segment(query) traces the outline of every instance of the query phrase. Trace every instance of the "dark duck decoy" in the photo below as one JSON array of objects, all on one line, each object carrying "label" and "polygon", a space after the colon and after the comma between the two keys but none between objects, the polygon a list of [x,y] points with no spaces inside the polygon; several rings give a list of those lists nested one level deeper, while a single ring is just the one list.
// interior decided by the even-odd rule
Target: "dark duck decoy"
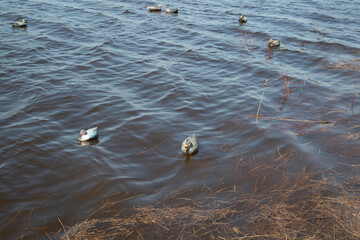
[{"label": "dark duck decoy", "polygon": [[280,42],[281,44],[280,40],[276,40],[271,38],[268,42],[267,46],[268,45],[270,47],[276,47],[280,46]]},{"label": "dark duck decoy", "polygon": [[240,24],[241,23],[243,23],[247,22],[247,17],[246,17],[243,15],[241,15],[239,19]]},{"label": "dark duck decoy", "polygon": [[166,14],[171,13],[178,13],[179,9],[180,8],[174,8],[172,9],[166,9],[165,13],[168,13]]},{"label": "dark duck decoy", "polygon": [[198,146],[197,138],[195,134],[192,134],[192,135],[188,137],[184,140],[182,144],[181,149],[182,154],[186,155],[190,155],[194,154],[198,152],[199,144]]}]

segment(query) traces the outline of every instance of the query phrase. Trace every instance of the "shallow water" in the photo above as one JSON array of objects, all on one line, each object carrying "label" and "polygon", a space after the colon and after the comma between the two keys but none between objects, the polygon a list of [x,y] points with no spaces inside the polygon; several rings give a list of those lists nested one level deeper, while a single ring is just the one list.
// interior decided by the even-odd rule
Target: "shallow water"
[{"label": "shallow water", "polygon": [[[293,173],[307,169],[332,169],[341,173],[341,164],[358,163],[360,151],[358,138],[360,109],[359,82],[359,70],[330,68],[328,64],[359,59],[360,54],[358,14],[360,7],[355,1],[233,1],[213,2],[168,1],[160,3],[166,8],[180,7],[179,14],[148,13],[145,6],[159,3],[136,1],[54,1],[32,0],[21,3],[6,0],[1,3],[0,21],[8,23],[24,16],[28,21],[27,29],[13,28],[8,24],[0,24],[0,128],[2,135],[0,142],[0,239],[47,239],[46,234],[60,230],[59,218],[68,227],[82,220],[111,196],[138,196],[124,204],[124,208],[145,204],[152,204],[172,193],[188,187],[202,186],[235,185],[240,193],[252,192],[257,180],[265,176],[250,176],[251,170],[286,151],[295,152],[287,166],[287,172]],[[199,153],[189,158],[180,155],[181,142],[192,133],[197,133],[200,145]],[[78,144],[79,129],[99,126],[100,138],[86,147]],[[271,36],[282,41],[280,48],[268,49],[265,44]],[[281,80],[286,75],[290,81],[291,96],[286,97]],[[275,185],[281,178],[279,173],[262,185],[263,189]],[[268,79],[257,123],[255,117],[264,88],[264,81]],[[248,16],[248,22],[240,26],[238,19],[240,12]]]}]

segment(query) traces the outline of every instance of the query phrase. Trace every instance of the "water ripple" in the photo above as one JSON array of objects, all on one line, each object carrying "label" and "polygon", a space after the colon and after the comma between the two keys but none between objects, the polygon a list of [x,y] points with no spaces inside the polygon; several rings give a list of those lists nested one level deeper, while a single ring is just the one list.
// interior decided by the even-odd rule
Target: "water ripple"
[{"label": "water ripple", "polygon": [[[352,69],[329,68],[330,63],[349,62],[356,64],[360,54],[358,38],[358,4],[337,1],[323,2],[308,0],[289,3],[284,1],[270,2],[265,1],[236,3],[232,1],[216,2],[202,1],[198,2],[166,3],[165,7],[176,5],[180,8],[179,14],[151,13],[145,9],[151,2],[108,1],[94,2],[85,0],[60,2],[36,0],[18,4],[8,0],[1,4],[4,10],[0,15],[1,22],[10,23],[18,18],[27,17],[29,26],[25,29],[11,28],[10,24],[0,25],[1,52],[0,77],[0,128],[3,136],[0,142],[1,224],[0,238],[18,239],[24,236],[35,240],[42,234],[28,229],[41,229],[45,232],[56,232],[59,228],[58,218],[64,219],[65,225],[73,225],[111,196],[121,193],[145,195],[123,205],[130,208],[136,203],[155,202],[167,194],[187,187],[224,184],[231,186],[241,178],[241,191],[250,192],[255,180],[247,175],[259,162],[266,162],[280,152],[294,151],[293,159],[287,165],[289,173],[296,173],[304,168],[317,169],[336,168],[335,162],[342,162],[341,153],[346,152],[346,156],[358,156],[346,144],[354,140],[344,133],[356,135],[354,128],[358,111],[356,85],[360,74]],[[200,140],[200,152],[188,159],[179,154],[182,139],[195,132]],[[90,144],[78,144],[79,129],[99,126],[99,138]],[[280,39],[282,43],[279,48],[269,49],[266,45],[270,37]],[[281,79],[285,76],[293,78],[288,97],[284,92],[286,85]],[[338,127],[295,120],[329,120]],[[239,25],[238,18],[241,12],[249,18],[247,23]],[[264,91],[257,124],[254,118]],[[243,171],[233,172],[235,161]],[[272,177],[273,184],[277,184],[281,176]],[[17,225],[6,224],[16,220]]]}]

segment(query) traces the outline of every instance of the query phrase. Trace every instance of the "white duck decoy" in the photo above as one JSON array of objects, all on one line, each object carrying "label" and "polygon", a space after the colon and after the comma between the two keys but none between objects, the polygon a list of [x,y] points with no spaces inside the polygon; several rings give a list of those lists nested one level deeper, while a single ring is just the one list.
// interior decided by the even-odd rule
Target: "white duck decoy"
[{"label": "white duck decoy", "polygon": [[82,141],[88,141],[97,137],[98,137],[98,127],[93,127],[95,128],[91,128],[87,130],[83,129],[80,131],[80,135],[79,140]]},{"label": "white duck decoy", "polygon": [[162,5],[160,4],[157,6],[148,6],[147,8],[149,12],[160,11],[161,11],[162,7]]},{"label": "white duck decoy", "polygon": [[194,154],[198,152],[199,144],[198,146],[197,138],[195,134],[192,134],[192,135],[188,137],[184,140],[182,144],[181,149],[182,154],[189,155],[190,155]]},{"label": "white duck decoy", "polygon": [[23,21],[17,22],[12,23],[12,26],[15,27],[27,27],[27,21],[24,17],[22,20]]},{"label": "white duck decoy", "polygon": [[165,13],[168,13],[166,14],[171,13],[178,13],[179,9],[180,8],[174,8],[172,9],[166,9]]},{"label": "white duck decoy", "polygon": [[240,24],[241,23],[243,23],[247,22],[247,17],[246,17],[243,15],[241,15],[239,19]]},{"label": "white duck decoy", "polygon": [[270,40],[269,40],[267,45],[270,47],[276,47],[280,46],[280,42],[281,44],[280,40],[277,40],[270,38]]}]

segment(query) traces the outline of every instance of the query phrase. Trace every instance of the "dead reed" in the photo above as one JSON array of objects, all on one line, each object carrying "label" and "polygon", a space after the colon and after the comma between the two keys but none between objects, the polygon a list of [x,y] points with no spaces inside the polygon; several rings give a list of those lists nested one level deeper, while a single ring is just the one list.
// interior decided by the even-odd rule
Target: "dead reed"
[{"label": "dead reed", "polygon": [[316,30],[314,32],[320,35],[324,35],[324,32],[322,27],[317,23],[316,26]]},{"label": "dead reed", "polygon": [[357,71],[360,70],[360,58],[353,60],[340,60],[337,62],[326,62],[325,60],[324,67],[324,68],[328,69],[332,69],[355,70]]},{"label": "dead reed", "polygon": [[[135,208],[132,216],[126,218],[118,217],[87,220],[78,224],[67,231],[67,235],[61,235],[60,239],[321,239],[355,239],[360,238],[360,221],[359,198],[352,194],[352,190],[326,180],[312,180],[304,176],[283,189],[275,190],[259,195],[247,195],[223,201],[223,205],[227,204],[228,206],[217,207],[212,204],[206,204],[188,199],[179,199],[178,203],[171,206],[147,206]],[[295,195],[301,195],[299,202],[294,199]],[[208,200],[217,195],[208,195]],[[354,187],[354,183],[350,183],[350,187]]]},{"label": "dead reed", "polygon": [[[227,186],[222,185],[211,187],[205,185],[200,187],[187,189],[180,192],[170,194],[168,198],[154,205],[136,207],[126,214],[122,211],[116,209],[116,203],[105,205],[100,211],[113,213],[111,217],[102,217],[98,213],[70,228],[63,226],[53,238],[62,240],[73,239],[360,239],[360,179],[357,175],[343,179],[331,170],[319,172],[305,169],[299,172],[291,173],[287,170],[288,162],[295,158],[294,148],[286,151],[278,150],[267,163],[253,159],[254,165],[248,176],[256,179],[253,192],[247,193],[236,192],[236,184]],[[283,172],[283,179],[271,187],[262,187],[275,172]],[[235,171],[241,171],[241,165],[245,163],[241,159],[235,165]]]},{"label": "dead reed", "polygon": [[251,34],[246,31],[242,31],[241,29],[241,36],[238,36],[237,38],[239,42],[238,46],[239,46],[251,52],[251,53],[253,52],[256,41],[256,36],[255,38],[254,34]]},{"label": "dead reed", "polygon": [[356,84],[352,85],[354,86],[354,91],[352,100],[351,107],[352,112],[353,112],[353,108],[356,96]]},{"label": "dead reed", "polygon": [[294,77],[290,77],[285,71],[284,74],[280,75],[277,79],[277,81],[270,81],[270,84],[277,89],[282,94],[285,99],[289,97],[291,97],[291,95],[296,89],[297,88],[293,86],[296,85],[298,85],[303,83],[303,81],[296,80],[296,78]]},{"label": "dead reed", "polygon": [[296,80],[296,78],[295,77],[291,77],[285,72],[281,75],[279,75],[279,77],[272,80],[266,80],[264,84],[264,88],[263,91],[257,111],[256,116],[256,124],[258,121],[258,117],[260,108],[265,91],[267,83],[268,83],[273,87],[279,91],[283,96],[283,100],[281,109],[282,109],[286,102],[289,96],[291,99],[292,95],[291,95],[297,88],[293,86],[305,83],[303,82],[305,81]]},{"label": "dead reed", "polygon": [[267,79],[264,84],[264,87],[262,95],[260,101],[257,111],[256,118],[256,124],[258,121],[258,116],[260,109],[261,105],[264,95],[266,89],[266,85],[268,81]]}]

